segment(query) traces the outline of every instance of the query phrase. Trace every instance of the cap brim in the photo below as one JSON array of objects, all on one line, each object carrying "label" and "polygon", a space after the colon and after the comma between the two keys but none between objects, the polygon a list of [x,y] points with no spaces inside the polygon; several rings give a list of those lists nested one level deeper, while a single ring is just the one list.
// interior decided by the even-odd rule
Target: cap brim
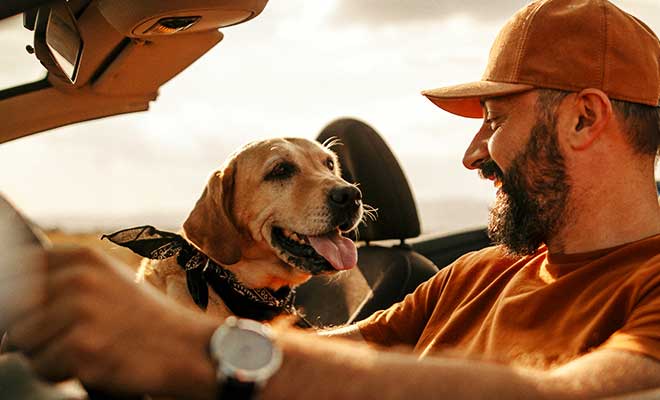
[{"label": "cap brim", "polygon": [[534,89],[534,86],[523,84],[508,83],[485,81],[478,81],[469,83],[427,90],[423,91],[422,94],[439,107],[449,112],[460,116],[474,118],[482,118],[483,116],[481,101],[487,98],[497,97],[524,92]]}]

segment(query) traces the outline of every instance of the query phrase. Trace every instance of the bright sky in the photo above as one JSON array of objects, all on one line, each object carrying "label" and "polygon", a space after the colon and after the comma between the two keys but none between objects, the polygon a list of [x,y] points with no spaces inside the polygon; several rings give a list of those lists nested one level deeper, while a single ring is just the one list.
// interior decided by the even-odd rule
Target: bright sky
[{"label": "bright sky", "polygon": [[[485,224],[488,205],[495,195],[492,186],[461,166],[461,155],[480,122],[456,117],[441,111],[419,94],[422,89],[480,79],[492,40],[505,20],[526,2],[513,0],[499,1],[462,0],[459,7],[451,0],[338,0],[332,1],[272,0],[261,15],[248,23],[224,29],[225,39],[201,59],[161,88],[160,95],[149,112],[102,119],[36,135],[0,145],[0,189],[29,215],[45,225],[71,229],[152,224],[171,227],[181,223],[199,195],[208,175],[234,148],[250,140],[274,136],[298,136],[314,138],[323,127],[338,117],[352,116],[371,124],[385,139],[401,162],[415,193],[426,231],[447,232]],[[40,77],[38,62],[24,52],[24,45],[30,42],[29,32],[10,28],[12,21],[0,23],[0,47],[14,46],[0,62],[0,88]],[[621,0],[614,2],[647,22],[656,32],[660,32],[660,3],[656,0]]]}]

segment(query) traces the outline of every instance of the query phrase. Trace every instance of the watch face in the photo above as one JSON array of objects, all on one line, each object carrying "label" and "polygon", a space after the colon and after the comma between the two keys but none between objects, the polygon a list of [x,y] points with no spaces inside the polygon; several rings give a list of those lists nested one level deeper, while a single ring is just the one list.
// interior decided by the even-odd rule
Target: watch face
[{"label": "watch face", "polygon": [[251,382],[260,385],[265,383],[280,367],[282,360],[282,352],[271,339],[272,335],[268,327],[256,321],[228,317],[223,325],[218,328],[211,338],[210,347],[211,355],[218,363],[218,379],[223,380],[230,378],[243,382]]},{"label": "watch face", "polygon": [[273,346],[269,339],[255,332],[244,330],[235,329],[228,332],[222,342],[222,350],[218,355],[223,363],[228,364],[237,369],[252,371],[261,369],[269,365],[273,357]]}]

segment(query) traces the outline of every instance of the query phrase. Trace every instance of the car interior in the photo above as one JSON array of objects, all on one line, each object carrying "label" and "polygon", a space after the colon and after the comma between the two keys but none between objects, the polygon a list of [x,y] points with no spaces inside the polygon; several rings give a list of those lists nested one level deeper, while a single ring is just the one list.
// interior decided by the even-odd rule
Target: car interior
[{"label": "car interior", "polygon": [[[264,9],[267,0],[184,1],[166,2],[154,1],[75,0],[66,2],[45,2],[35,9],[33,0],[24,2],[29,8],[16,6],[22,2],[12,1],[2,7],[4,15],[18,9],[24,12],[24,25],[35,32],[34,52],[49,72],[46,78],[40,81],[0,91],[0,112],[4,121],[0,143],[64,125],[113,115],[148,110],[150,102],[156,100],[159,87],[190,65],[224,38],[218,28],[237,24],[254,18]],[[34,29],[45,25],[58,26],[72,37],[82,38],[81,57],[72,56],[71,77],[62,72],[58,62],[53,60],[59,41],[46,34],[59,31],[51,29]],[[34,109],[33,118],[26,119],[20,110]],[[51,19],[61,22],[57,24],[46,24]]]},{"label": "car interior", "polygon": [[[3,121],[0,137],[2,143],[69,124],[122,114],[148,110],[151,102],[157,101],[159,88],[189,66],[224,39],[219,29],[257,18],[269,0],[62,0],[56,1],[10,0],[0,3],[0,19],[23,12],[24,28],[34,31],[34,44],[28,48],[48,71],[45,79],[0,91],[0,115]],[[335,136],[343,145],[333,147],[340,160],[344,179],[358,184],[364,195],[364,202],[376,209],[377,217],[360,225],[353,238],[358,244],[358,267],[336,278],[315,277],[298,288],[296,303],[311,324],[316,327],[339,325],[358,321],[401,300],[423,282],[463,254],[491,245],[484,228],[438,237],[420,237],[421,229],[414,196],[404,172],[392,151],[378,133],[366,123],[355,119],[343,118],[330,123],[320,131],[317,140],[322,143]],[[89,393],[89,398],[111,398]]]},{"label": "car interior", "polygon": [[[0,139],[1,143],[69,124],[121,114],[148,110],[150,102],[157,100],[159,87],[190,65],[223,39],[220,28],[247,21],[259,15],[266,5],[266,0],[217,0],[160,2],[156,1],[64,0],[58,1],[11,1],[0,7],[0,16],[5,17],[22,11],[24,28],[34,31],[34,44],[26,49],[49,71],[42,80],[0,91],[0,113],[4,121]],[[355,322],[398,301],[438,271],[437,265],[443,266],[469,249],[482,247],[490,243],[482,230],[459,239],[445,238],[434,246],[425,241],[412,242],[421,232],[414,196],[396,158],[383,139],[368,124],[352,119],[342,119],[329,123],[318,136],[320,143],[334,136],[343,144],[334,148],[343,166],[344,178],[361,186],[367,204],[373,206],[378,217],[361,224],[354,238],[359,244],[359,266],[338,279],[316,277],[298,289],[296,304],[313,326],[328,326]],[[90,398],[102,398],[102,394],[90,393]],[[20,110],[33,110],[29,115]]]},{"label": "car interior", "polygon": [[[157,99],[159,87],[190,65],[223,39],[223,34],[217,29],[247,21],[258,16],[266,6],[267,0],[205,0],[169,2],[147,1],[72,0],[44,2],[30,1],[9,3],[1,9],[4,15],[22,11],[24,27],[34,31],[34,46],[30,50],[49,72],[43,80],[0,91],[0,113],[5,121],[0,137],[1,143],[61,126],[114,115],[148,110],[150,102]],[[342,119],[331,123],[320,132],[318,140],[322,142],[336,136],[343,144],[334,148],[339,155],[345,179],[359,184],[365,194],[365,203],[376,208],[377,218],[360,226],[355,238],[360,243],[359,268],[337,280],[315,279],[299,289],[297,302],[316,326],[353,322],[400,300],[420,283],[464,253],[489,245],[484,229],[439,238],[416,240],[421,230],[413,193],[397,160],[383,139],[368,124],[352,119]],[[323,289],[340,304],[329,304],[308,294]],[[33,110],[29,118],[20,110]]]}]

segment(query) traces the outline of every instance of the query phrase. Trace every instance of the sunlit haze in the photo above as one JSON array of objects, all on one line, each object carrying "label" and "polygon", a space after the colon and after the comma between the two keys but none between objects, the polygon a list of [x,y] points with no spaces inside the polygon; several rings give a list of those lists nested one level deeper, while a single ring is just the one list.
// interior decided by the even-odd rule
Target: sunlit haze
[{"label": "sunlit haze", "polygon": [[[217,167],[230,152],[247,141],[276,136],[315,137],[325,125],[338,118],[348,116],[358,118],[374,127],[386,140],[398,158],[413,188],[425,232],[447,233],[484,225],[495,191],[491,182],[480,180],[475,172],[464,169],[460,158],[481,121],[456,117],[440,110],[419,94],[424,89],[480,79],[491,43],[502,24],[524,1],[372,0],[305,1],[301,0],[271,0],[262,14],[252,21],[223,30],[224,40],[185,71],[163,86],[148,112],[112,117],[45,132],[0,145],[0,190],[40,224],[70,230],[110,229],[146,224],[169,228],[179,226],[196,201],[211,170]],[[17,17],[0,23],[0,48],[4,52],[0,69],[0,89],[38,79],[44,74],[36,59],[23,49],[32,40]],[[655,0],[623,0],[615,2],[660,32],[660,3]]]}]

